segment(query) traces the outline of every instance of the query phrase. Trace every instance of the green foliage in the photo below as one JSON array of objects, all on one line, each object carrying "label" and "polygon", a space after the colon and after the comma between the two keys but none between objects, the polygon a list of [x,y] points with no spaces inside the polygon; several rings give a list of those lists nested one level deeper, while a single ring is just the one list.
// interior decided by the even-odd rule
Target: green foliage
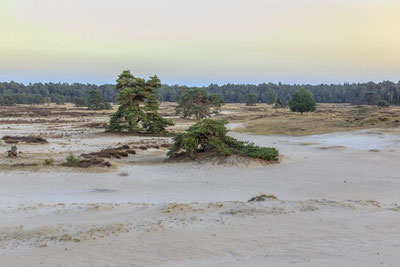
[{"label": "green foliage", "polygon": [[388,102],[385,100],[379,100],[377,105],[379,106],[377,107],[386,108],[390,106]]},{"label": "green foliage", "polygon": [[166,119],[158,114],[159,104],[157,89],[161,87],[161,83],[157,76],[150,77],[147,81],[141,78],[135,78],[130,72],[126,70],[118,77],[117,84],[117,88],[120,92],[118,99],[120,105],[117,112],[114,113],[111,117],[109,126],[109,130],[115,132],[121,132],[126,131],[130,133],[136,133],[159,134],[166,132],[166,127],[173,125],[172,121]]},{"label": "green foliage", "polygon": [[15,104],[15,102],[12,96],[10,95],[12,94],[6,94],[6,96],[5,94],[1,100],[0,105],[7,106],[14,106]]},{"label": "green foliage", "polygon": [[292,97],[291,101],[289,103],[290,109],[294,112],[299,112],[302,114],[305,112],[311,112],[316,110],[316,104],[314,100],[313,95],[307,90],[303,88],[300,88]]},{"label": "green foliage", "polygon": [[52,158],[48,158],[43,161],[43,165],[47,166],[51,166],[54,165],[54,159]]},{"label": "green foliage", "polygon": [[75,155],[71,153],[72,154],[69,154],[66,158],[67,163],[72,164],[79,164],[81,162],[80,158],[75,156]]},{"label": "green foliage", "polygon": [[270,88],[267,95],[267,99],[266,103],[271,105],[276,103],[278,99],[278,96],[276,92],[273,88]]},{"label": "green foliage", "polygon": [[115,102],[117,92],[115,89],[115,85],[109,84],[101,85],[72,83],[74,84],[60,83],[30,83],[26,85],[12,81],[10,82],[0,82],[0,100],[6,95],[10,95],[16,104],[34,104],[55,103],[59,104],[68,103],[75,103],[75,98],[83,98],[87,99],[90,91],[95,90],[101,91],[107,103],[108,102]]},{"label": "green foliage", "polygon": [[234,154],[273,161],[278,160],[279,153],[275,148],[259,147],[251,143],[239,141],[227,135],[228,130],[226,129],[227,120],[222,120],[204,119],[191,126],[186,132],[178,134],[174,139],[174,143],[167,155],[171,157],[176,157],[180,155],[185,155],[191,158],[195,158],[196,154],[204,152],[212,152],[219,156],[229,156]]},{"label": "green foliage", "polygon": [[179,99],[178,106],[176,109],[176,114],[183,114],[184,118],[195,116],[196,120],[200,120],[207,117],[211,116],[213,114],[218,114],[221,110],[223,103],[222,99],[217,95],[209,95],[204,89],[196,88],[187,89],[183,89]]},{"label": "green foliage", "polygon": [[111,105],[109,103],[105,102],[103,96],[100,91],[96,90],[91,90],[88,97],[87,104],[89,110],[107,110],[111,109]]},{"label": "green foliage", "polygon": [[257,102],[258,102],[258,98],[256,94],[255,93],[251,93],[247,95],[246,100],[246,106],[256,106]]},{"label": "green foliage", "polygon": [[368,91],[365,95],[365,102],[369,105],[377,105],[377,104],[379,100],[379,94],[375,91]]},{"label": "green foliage", "polygon": [[[385,99],[391,105],[400,105],[400,82],[383,81],[378,83],[371,82],[365,83],[340,84],[298,85],[283,84],[263,83],[258,85],[244,84],[229,84],[221,85],[211,84],[206,87],[202,87],[207,93],[220,96],[223,101],[227,103],[245,103],[247,95],[254,92],[258,97],[258,102],[267,103],[268,97],[270,90],[274,90],[283,103],[289,102],[292,96],[299,88],[303,87],[312,92],[316,102],[321,103],[350,103],[358,105],[363,104],[367,104],[376,105],[379,99]],[[53,102],[61,104],[65,102],[70,103],[74,103],[75,98],[83,97],[87,98],[90,91],[94,89],[101,91],[106,102],[116,102],[118,92],[113,84],[108,84],[100,85],[75,83],[71,84],[63,83],[34,83],[26,85],[12,81],[10,82],[0,82],[0,106],[5,95],[10,95],[16,104],[40,104]],[[192,89],[185,86],[171,85],[163,84],[158,90],[161,101],[178,102],[182,90],[187,89]],[[379,97],[372,96],[376,94]]]},{"label": "green foliage", "polygon": [[76,107],[85,107],[89,104],[87,104],[87,99],[83,97],[77,97],[74,99],[74,103]]}]

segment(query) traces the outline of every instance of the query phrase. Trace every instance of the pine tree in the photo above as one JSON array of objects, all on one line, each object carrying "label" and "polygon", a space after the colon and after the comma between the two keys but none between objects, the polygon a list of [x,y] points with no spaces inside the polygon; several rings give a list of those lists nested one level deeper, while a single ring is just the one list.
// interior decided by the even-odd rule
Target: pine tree
[{"label": "pine tree", "polygon": [[93,110],[98,110],[111,109],[111,108],[110,104],[105,102],[103,96],[100,91],[96,90],[91,90],[89,93],[89,95],[87,103],[88,109]]},{"label": "pine tree", "polygon": [[149,80],[134,77],[129,70],[125,70],[118,76],[116,89],[120,90],[118,101],[120,105],[117,112],[113,114],[110,120],[109,131],[121,132],[126,131],[130,133],[137,133],[158,134],[166,132],[166,127],[173,125],[172,121],[165,119],[160,115],[158,113],[159,106],[158,93],[157,89],[161,88],[161,83],[157,76],[150,77]]}]

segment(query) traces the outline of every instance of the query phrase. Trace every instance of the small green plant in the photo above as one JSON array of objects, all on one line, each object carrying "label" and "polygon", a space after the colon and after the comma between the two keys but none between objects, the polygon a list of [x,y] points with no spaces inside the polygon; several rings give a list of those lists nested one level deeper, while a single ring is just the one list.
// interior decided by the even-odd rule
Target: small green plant
[{"label": "small green plant", "polygon": [[196,155],[203,152],[210,152],[218,156],[225,156],[238,155],[272,161],[277,161],[280,153],[275,148],[269,147],[260,147],[251,143],[239,141],[227,135],[226,120],[221,120],[205,119],[191,126],[186,132],[178,134],[174,139],[174,143],[168,152],[168,156],[172,157],[187,156],[191,158],[196,158]]},{"label": "small green plant", "polygon": [[52,158],[48,158],[44,160],[43,163],[44,166],[50,166],[54,165],[54,159]]},{"label": "small green plant", "polygon": [[69,154],[66,158],[67,163],[72,164],[79,164],[81,161],[78,156],[77,158],[74,154],[70,153],[72,154]]}]

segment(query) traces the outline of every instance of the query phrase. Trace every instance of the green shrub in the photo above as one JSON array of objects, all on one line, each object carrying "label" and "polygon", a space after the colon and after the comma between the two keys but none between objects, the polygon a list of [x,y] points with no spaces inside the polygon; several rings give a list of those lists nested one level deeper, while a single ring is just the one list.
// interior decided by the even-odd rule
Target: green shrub
[{"label": "green shrub", "polygon": [[379,106],[377,107],[385,108],[389,107],[389,103],[385,100],[380,100],[377,105]]},{"label": "green shrub", "polygon": [[191,126],[185,133],[180,133],[174,138],[174,142],[168,153],[168,156],[173,157],[177,157],[181,155],[187,156],[191,158],[195,158],[196,154],[204,152],[211,152],[219,156],[239,155],[273,161],[278,160],[279,152],[275,148],[269,147],[260,147],[250,143],[239,141],[227,135],[228,131],[225,126],[228,122],[224,120],[205,119]]},{"label": "green shrub", "polygon": [[66,158],[67,163],[74,164],[79,164],[81,161],[78,156],[77,158],[74,154],[70,153],[72,154],[69,154]]},{"label": "green shrub", "polygon": [[43,161],[43,165],[47,166],[51,166],[54,165],[54,159],[52,158],[48,158]]}]

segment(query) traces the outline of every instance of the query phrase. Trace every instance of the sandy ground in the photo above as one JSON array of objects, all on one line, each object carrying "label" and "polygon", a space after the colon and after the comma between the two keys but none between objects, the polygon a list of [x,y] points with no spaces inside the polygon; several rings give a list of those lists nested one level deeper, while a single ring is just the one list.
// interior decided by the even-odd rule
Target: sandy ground
[{"label": "sandy ground", "polygon": [[[398,197],[400,193],[400,178],[398,167],[400,160],[400,131],[373,129],[302,137],[254,135],[230,132],[236,138],[278,148],[283,156],[280,164],[245,168],[237,166],[214,165],[209,163],[164,163],[166,149],[141,151],[123,160],[113,161],[116,166],[108,170],[98,169],[89,170],[71,169],[57,166],[32,168],[0,169],[0,266],[266,266],[397,266],[400,261],[400,209]],[[39,161],[51,154],[59,162],[69,153],[91,152],[129,142],[137,142],[150,138],[106,135],[99,129],[83,130],[66,124],[57,124],[53,134],[46,124],[0,125],[0,135],[33,133],[47,136],[50,144],[38,145],[18,145],[24,161]],[[246,202],[259,193],[274,194],[279,200],[268,199],[263,202]],[[1,165],[8,165],[10,160],[1,155]],[[2,145],[0,154],[4,155],[9,146]],[[230,130],[243,125],[230,124]],[[164,141],[169,142],[171,138],[156,138]]]}]

